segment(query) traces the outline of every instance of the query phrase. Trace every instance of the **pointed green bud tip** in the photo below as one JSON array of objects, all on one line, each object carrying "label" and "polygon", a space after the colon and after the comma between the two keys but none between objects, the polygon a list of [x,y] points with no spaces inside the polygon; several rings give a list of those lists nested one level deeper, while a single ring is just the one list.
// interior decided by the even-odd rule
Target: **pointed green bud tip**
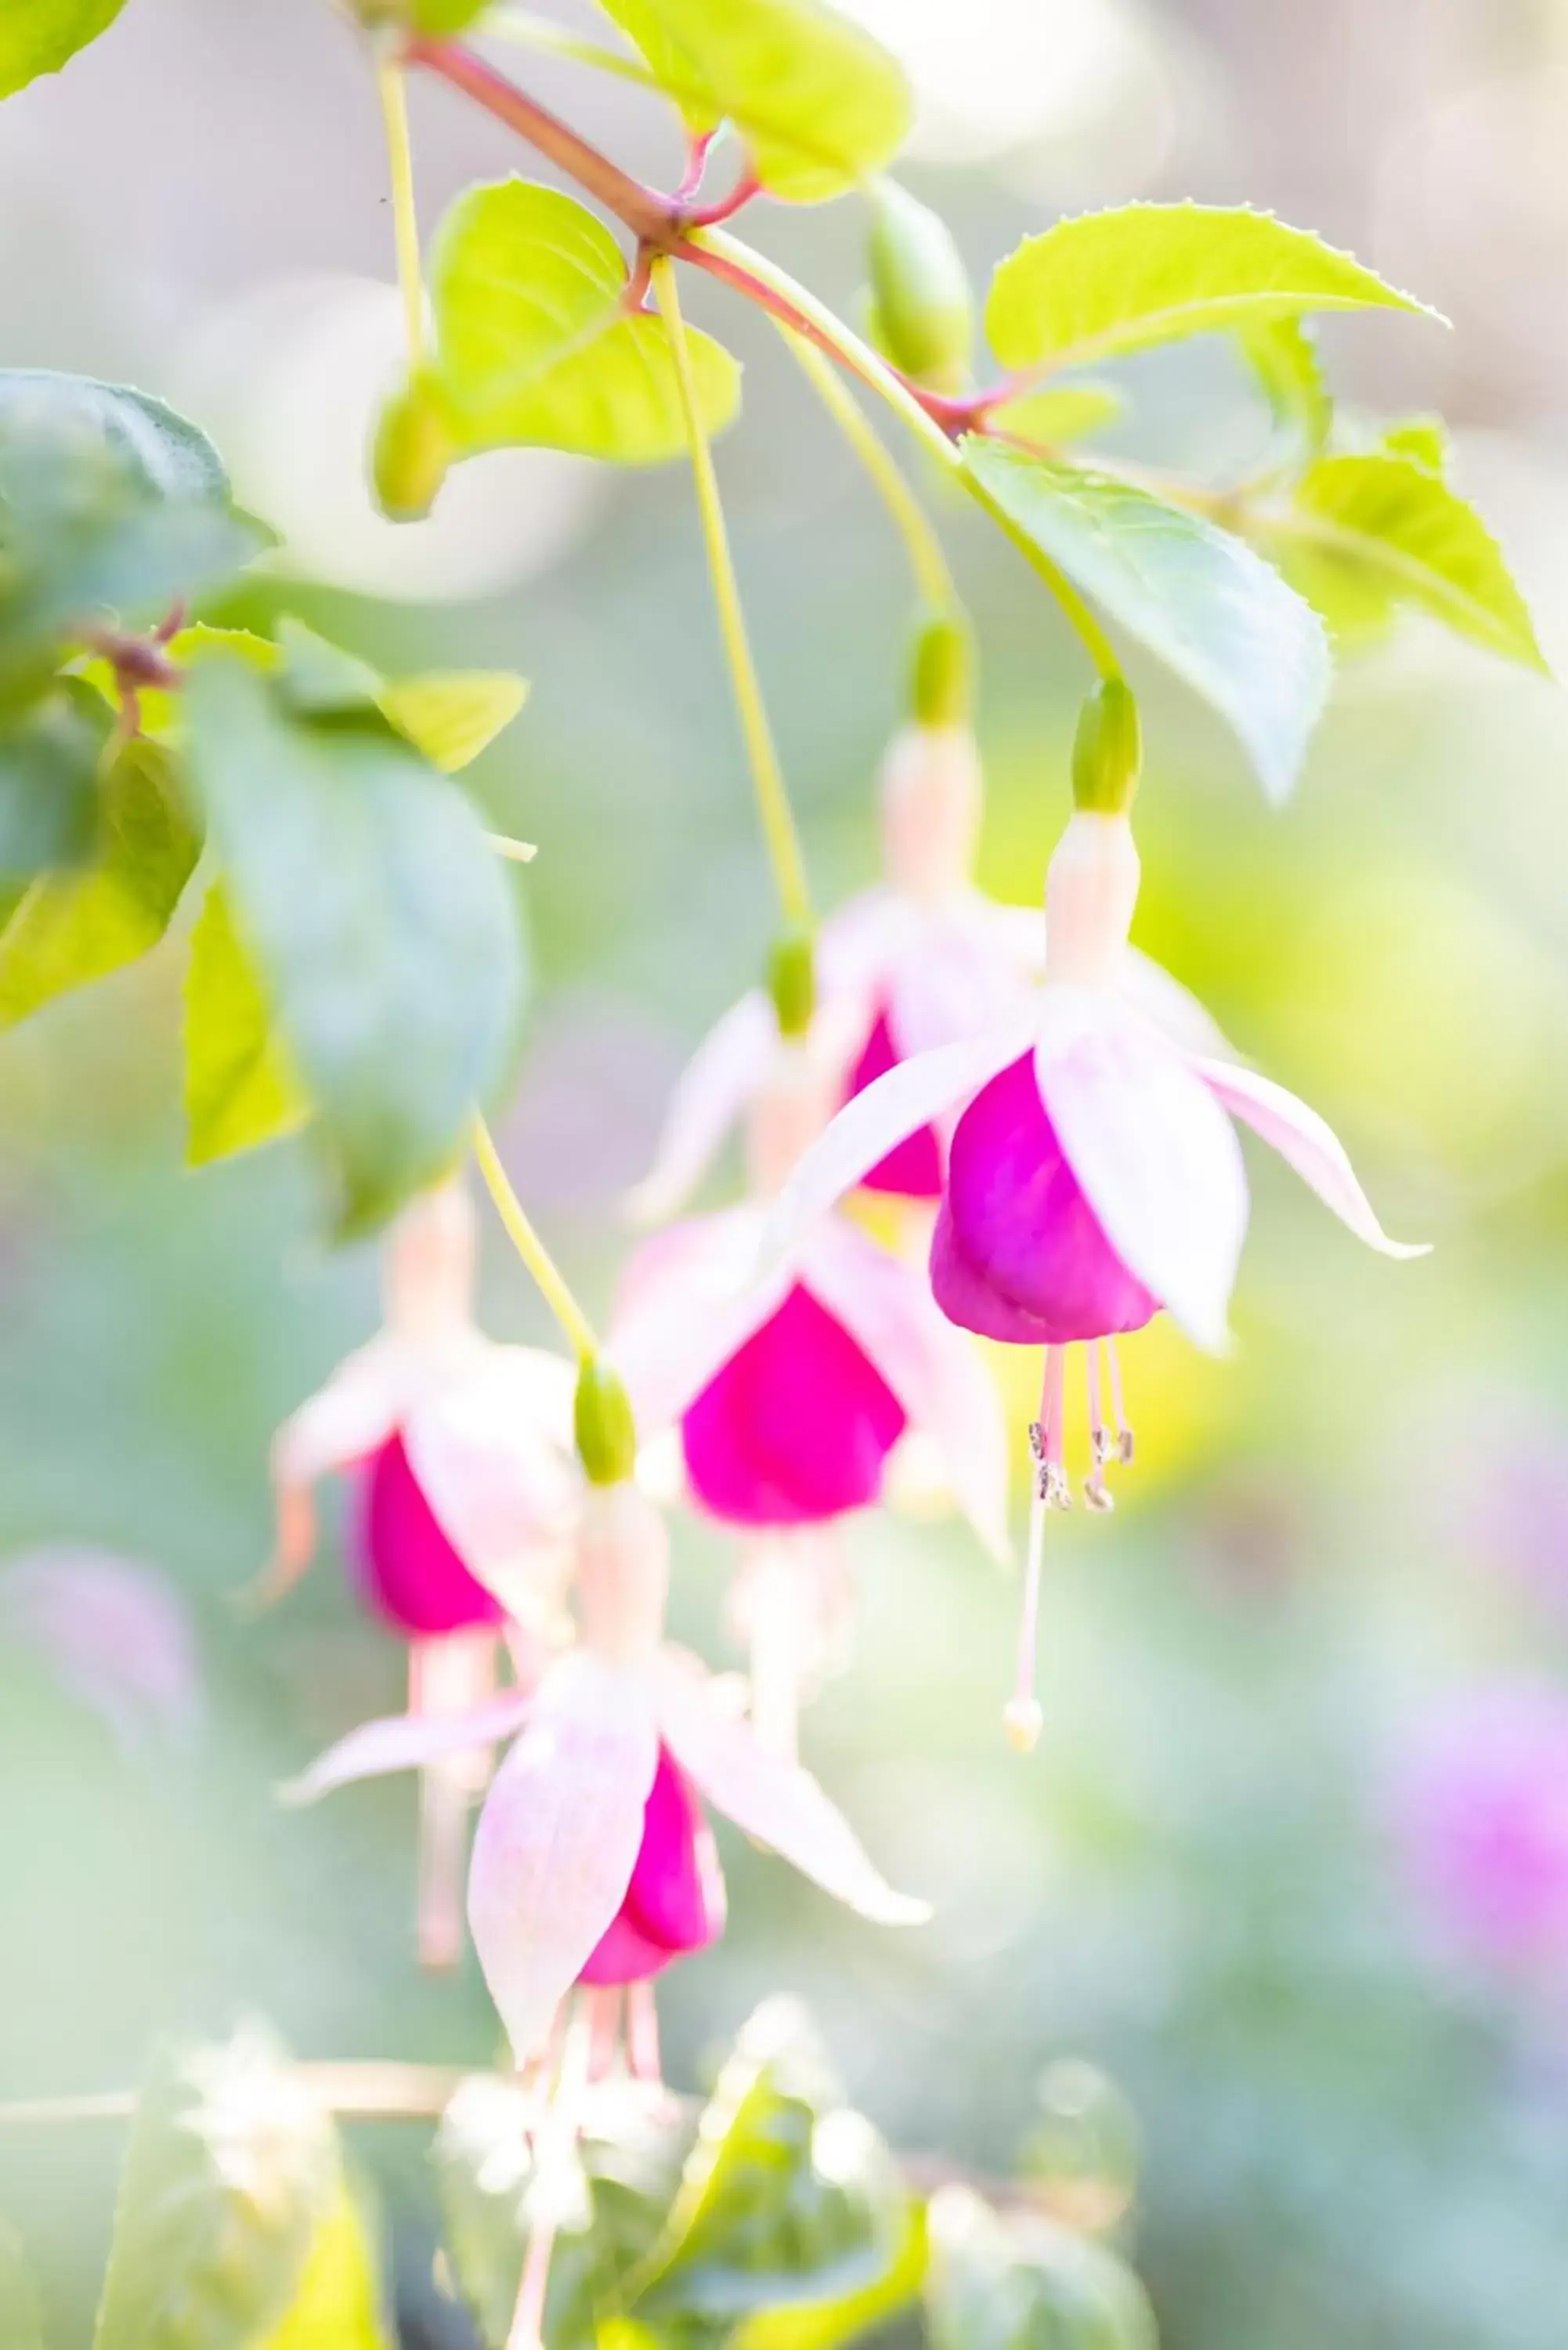
[{"label": "pointed green bud tip", "polygon": [[455,452],[450,432],[428,388],[416,378],[389,397],[378,418],[371,451],[371,482],[376,500],[382,513],[392,521],[415,521],[427,516],[441,486]]},{"label": "pointed green bud tip", "polygon": [[635,1421],[628,1393],[618,1375],[597,1357],[588,1357],[580,1365],[574,1408],[574,1427],[576,1448],[587,1477],[596,1486],[607,1486],[628,1481],[635,1471],[637,1443]]},{"label": "pointed green bud tip", "polygon": [[949,610],[932,615],[922,620],[916,636],[911,691],[913,713],[919,725],[934,728],[968,724],[973,706],[973,655],[970,630],[962,618]]},{"label": "pointed green bud tip", "polygon": [[814,936],[810,927],[794,924],[780,935],[770,951],[767,970],[767,984],[782,1036],[792,1039],[804,1036],[810,1027],[816,999]]},{"label": "pointed green bud tip", "polygon": [[1136,699],[1124,680],[1107,678],[1085,702],[1079,718],[1073,754],[1073,785],[1075,807],[1100,814],[1124,814],[1130,806],[1138,785],[1141,764],[1141,729]]},{"label": "pointed green bud tip", "polygon": [[969,380],[973,332],[973,300],[967,272],[954,239],[941,218],[892,181],[880,181],[872,191],[873,223],[869,248],[872,302],[880,348],[904,373],[936,391],[961,391]]}]

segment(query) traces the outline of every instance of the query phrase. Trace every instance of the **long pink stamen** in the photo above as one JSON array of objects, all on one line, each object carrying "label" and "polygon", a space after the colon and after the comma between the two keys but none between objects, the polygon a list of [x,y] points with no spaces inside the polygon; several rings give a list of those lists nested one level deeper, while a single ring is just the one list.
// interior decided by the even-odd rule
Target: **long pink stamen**
[{"label": "long pink stamen", "polygon": [[802,1566],[786,1537],[763,1538],[757,1547],[749,1579],[751,1711],[753,1727],[760,1744],[779,1761],[797,1761],[801,1669]]},{"label": "long pink stamen", "polygon": [[[429,1764],[421,1773],[418,1918],[418,1953],[421,1965],[431,1971],[449,1971],[461,1965],[464,1946],[464,1887],[467,1864],[469,1816],[475,1798],[487,1783],[491,1764],[488,1750],[481,1749]],[[412,1643],[410,1651],[410,1711],[421,1717],[470,1712],[496,1693],[498,1638],[487,1629]]]},{"label": "long pink stamen", "polygon": [[1031,1752],[1040,1736],[1044,1718],[1036,1694],[1039,1608],[1043,1570],[1045,1515],[1048,1510],[1068,1508],[1071,1499],[1063,1467],[1063,1425],[1064,1389],[1064,1349],[1053,1347],[1046,1349],[1040,1419],[1030,1429],[1031,1445],[1036,1465],[1033,1487],[1014,1697],[1004,1711],[1004,1723],[1009,1742],[1020,1752]]},{"label": "long pink stamen", "polygon": [[639,2081],[657,2084],[662,2080],[660,2043],[655,1992],[652,1981],[646,1980],[628,1984],[626,1991],[628,2059],[631,2074]]},{"label": "long pink stamen", "polygon": [[506,2350],[545,2350],[544,2329],[551,2261],[583,2115],[584,2096],[589,2076],[594,2017],[585,2002],[569,2017],[560,2044],[560,2057],[554,2085],[535,2140],[535,2178],[545,2191],[536,2197],[536,2217],[528,2242],[513,2321],[507,2335]]},{"label": "long pink stamen", "polygon": [[1113,1415],[1116,1439],[1116,1451],[1118,1461],[1125,1465],[1131,1464],[1135,1456],[1135,1439],[1125,1410],[1117,1350],[1114,1338],[1107,1337],[1104,1342],[1108,1364]]},{"label": "long pink stamen", "polygon": [[623,1994],[619,1985],[586,1988],[580,1994],[589,2015],[590,2040],[588,2078],[594,2084],[603,2083],[613,2073],[620,2048],[620,2032]]},{"label": "long pink stamen", "polygon": [[1101,1473],[1113,1450],[1104,1422],[1100,1342],[1092,1339],[1085,1347],[1085,1367],[1092,1468],[1083,1488],[1085,1504],[1092,1510],[1105,1513],[1114,1507],[1114,1500]]}]

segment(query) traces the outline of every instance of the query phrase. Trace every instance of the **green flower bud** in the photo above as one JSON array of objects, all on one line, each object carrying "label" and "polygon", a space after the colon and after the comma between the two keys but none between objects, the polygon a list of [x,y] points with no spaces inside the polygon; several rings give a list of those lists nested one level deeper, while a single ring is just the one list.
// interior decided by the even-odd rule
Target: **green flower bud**
[{"label": "green flower bud", "polygon": [[1138,785],[1141,764],[1141,731],[1137,702],[1124,680],[1107,678],[1085,702],[1079,718],[1073,754],[1073,785],[1075,807],[1101,814],[1124,814],[1130,806]]},{"label": "green flower bud", "polygon": [[869,251],[874,328],[879,347],[905,374],[938,391],[957,392],[968,382],[973,328],[972,296],[963,262],[950,231],[938,215],[891,181],[881,181],[872,193],[874,215]]},{"label": "green flower bud", "polygon": [[815,1006],[815,983],[814,938],[809,927],[794,926],[783,932],[770,951],[767,971],[767,983],[777,1018],[780,1034],[786,1038],[801,1037],[809,1030]]},{"label": "green flower bud", "polygon": [[574,1424],[576,1447],[587,1480],[597,1486],[615,1485],[629,1479],[634,1474],[637,1449],[635,1420],[626,1388],[617,1373],[597,1357],[587,1357],[581,1364],[575,1399]]},{"label": "green flower bud", "polygon": [[923,726],[936,728],[968,724],[973,704],[973,660],[971,642],[966,621],[953,612],[937,613],[923,621],[917,636],[913,664],[911,701],[915,718]]},{"label": "green flower bud", "polygon": [[389,397],[377,421],[371,451],[371,478],[375,497],[382,512],[394,522],[422,519],[431,510],[455,453],[451,435],[430,389],[416,379]]}]

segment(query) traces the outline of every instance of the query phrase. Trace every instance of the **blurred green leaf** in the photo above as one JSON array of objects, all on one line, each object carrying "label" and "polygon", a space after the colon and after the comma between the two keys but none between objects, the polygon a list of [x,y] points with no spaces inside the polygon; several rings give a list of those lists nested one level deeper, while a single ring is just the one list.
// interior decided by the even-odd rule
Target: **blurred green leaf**
[{"label": "blurred green leaf", "polygon": [[930,2256],[925,2296],[932,2350],[1157,2350],[1153,2313],[1137,2278],[1116,2255],[1100,2244],[1034,2214],[1021,2215],[1010,2223],[968,2187],[950,2185],[933,2197],[929,2214]]},{"label": "blurred green leaf", "polygon": [[[264,671],[277,668],[282,656],[272,642],[248,630],[219,628],[198,622],[174,634],[165,649],[171,660],[181,670],[204,653],[227,650]],[[163,745],[179,745],[184,732],[184,713],[181,689],[143,686],[138,690],[139,727],[143,737]],[[118,690],[112,663],[95,655],[73,665],[72,674],[88,681],[109,700],[115,698]]]},{"label": "blurred green leaf", "polygon": [[269,2037],[250,2028],[226,2044],[163,2057],[155,2070],[138,2108],[121,2179],[108,2272],[93,2350],[249,2350],[281,2321],[295,2299],[317,2231],[337,2190],[337,2164],[332,2124]]},{"label": "blurred green leaf", "polygon": [[991,423],[997,433],[1018,440],[1048,446],[1084,437],[1117,420],[1127,405],[1121,393],[1110,385],[1085,382],[1043,390],[1009,400],[992,411]]},{"label": "blurred green leaf", "polygon": [[389,721],[444,774],[458,773],[473,762],[520,712],[530,691],[525,680],[507,671],[435,671],[386,683],[379,697],[379,707]]},{"label": "blurred green leaf", "polygon": [[307,717],[343,715],[375,711],[382,683],[379,673],[367,662],[327,639],[294,617],[286,615],[277,623],[276,640],[281,661],[280,681],[283,697],[294,711]]},{"label": "blurred green leaf", "polygon": [[0,99],[7,97],[39,76],[59,70],[79,51],[104,32],[119,15],[125,0],[5,0],[0,17]]},{"label": "blurred green leaf", "polygon": [[1199,332],[1231,330],[1255,320],[1376,306],[1422,313],[1426,307],[1316,237],[1257,212],[1187,203],[1141,203],[1068,219],[1024,243],[996,268],[986,309],[986,330],[998,359],[1008,369],[1062,368],[1109,359]]},{"label": "blurred green leaf", "polygon": [[955,239],[942,218],[893,181],[882,179],[872,191],[872,229],[867,250],[878,348],[905,373],[940,390],[955,392],[968,380],[973,339],[974,303],[968,275]]},{"label": "blurred green leaf", "polygon": [[834,2350],[885,2325],[919,2299],[923,2286],[929,2254],[926,2214],[919,2200],[909,2196],[898,2231],[889,2233],[887,2262],[880,2274],[839,2293],[763,2310],[743,2320],[730,2339],[727,2350]]},{"label": "blurred green leaf", "polygon": [[254,2350],[395,2350],[395,2336],[389,2332],[383,2305],[377,2246],[364,2205],[344,2179],[340,2179],[335,2199],[317,2225],[294,2298],[280,2324]]},{"label": "blurred green leaf", "polygon": [[201,846],[168,754],[154,744],[136,741],[121,752],[101,789],[98,810],[99,845],[92,862],[81,870],[42,876],[19,898],[0,932],[0,1028],[12,1026],[45,1003],[137,959],[161,940],[196,862]]},{"label": "blurred green leaf", "polygon": [[986,505],[1013,536],[1038,548],[1076,585],[1214,706],[1241,742],[1270,799],[1287,795],[1327,693],[1330,666],[1322,624],[1305,602],[1247,544],[1199,516],[1114,479],[1025,457],[972,438],[964,442],[965,464]]},{"label": "blurred green leaf", "polygon": [[464,29],[493,4],[493,0],[413,0],[409,13],[416,28],[426,33],[449,34]]},{"label": "blurred green leaf", "polygon": [[[739,2323],[790,2306],[830,2327],[863,2297],[887,2291],[910,2256],[907,2196],[886,2149],[868,2123],[846,2108],[807,2018],[794,2002],[766,2002],[743,2027],[704,2114],[666,2230],[634,2293],[633,2313],[659,2326],[669,2317]],[[785,2334],[761,2336],[782,2349]],[[807,2329],[799,2337],[803,2346],[817,2338]],[[849,2339],[830,2330],[823,2340]]]},{"label": "blurred green leaf", "polygon": [[521,1009],[522,966],[515,913],[495,858],[468,802],[374,712],[311,720],[290,710],[275,686],[232,659],[199,662],[189,681],[192,757],[234,903],[287,1043],[319,1112],[317,1127],[340,1191],[340,1230],[369,1230],[443,1171],[462,1147],[473,1113],[504,1071]]},{"label": "blurred green leaf", "polygon": [[753,171],[773,195],[808,203],[838,196],[888,163],[909,135],[914,111],[909,85],[898,62],[864,31],[817,0],[600,0],[605,10],[633,41],[695,135],[705,135],[728,120],[742,136]]},{"label": "blurred green leaf", "polygon": [[238,935],[227,894],[219,883],[210,889],[192,931],[184,994],[183,1045],[187,1163],[200,1166],[298,1131],[312,1115],[312,1105],[273,1019],[254,959]]},{"label": "blurred green leaf", "polygon": [[485,2339],[501,2350],[511,2326],[527,2240],[546,2201],[559,2229],[551,2265],[546,2328],[553,2350],[592,2350],[605,2340],[601,2322],[622,2309],[627,2275],[647,2254],[660,2231],[678,2183],[690,2129],[679,2109],[629,2084],[597,2092],[567,2178],[541,2177],[528,2127],[537,2117],[536,2103],[511,2082],[477,2075],[460,2088],[447,2110],[432,2149],[447,2250],[462,2292]]},{"label": "blurred green leaf", "polygon": [[45,700],[26,710],[8,725],[0,721],[0,876],[31,876],[47,868],[80,864],[90,856],[96,836],[99,769],[112,726],[112,715],[102,696],[88,685],[66,678]]},{"label": "blurred green leaf", "polygon": [[1296,487],[1291,512],[1264,523],[1264,536],[1296,541],[1352,572],[1364,573],[1374,592],[1421,609],[1469,640],[1504,658],[1545,671],[1531,617],[1498,546],[1475,511],[1425,464],[1403,454],[1327,456],[1310,468]]},{"label": "blurred green leaf", "polygon": [[1334,405],[1312,330],[1300,317],[1284,317],[1249,320],[1236,330],[1236,341],[1266,400],[1282,439],[1303,455],[1316,455],[1327,442],[1334,421]]},{"label": "blurred green leaf", "polygon": [[[626,264],[609,231],[573,197],[513,178],[470,189],[445,217],[431,258],[437,355],[433,368],[412,380],[404,395],[441,421],[453,458],[504,445],[545,445],[624,463],[657,463],[685,452],[686,434],[672,351],[662,318],[626,308]],[[736,412],[740,376],[736,362],[708,337],[690,336],[699,401],[710,432],[720,431]]]},{"label": "blurred green leaf", "polygon": [[230,482],[215,447],[202,431],[166,403],[132,388],[45,369],[0,369],[0,432],[24,434],[66,427],[95,442],[124,467],[127,476],[150,496],[225,504],[230,498]]},{"label": "blurred green leaf", "polygon": [[20,2237],[5,2219],[0,2216],[0,2350],[45,2350],[42,2307]]},{"label": "blurred green leaf", "polygon": [[1380,447],[1385,452],[1407,459],[1442,477],[1447,473],[1451,452],[1448,430],[1442,419],[1435,414],[1418,414],[1397,420],[1385,427],[1380,436]]}]

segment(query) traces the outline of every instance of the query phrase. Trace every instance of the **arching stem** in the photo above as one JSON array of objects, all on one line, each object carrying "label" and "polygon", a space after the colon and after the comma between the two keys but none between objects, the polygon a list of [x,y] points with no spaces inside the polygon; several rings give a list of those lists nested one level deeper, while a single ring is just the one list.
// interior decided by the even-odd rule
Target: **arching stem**
[{"label": "arching stem", "polygon": [[410,363],[417,366],[425,356],[426,325],[419,233],[404,68],[400,60],[388,55],[378,61],[377,78],[388,155],[399,280],[404,309],[408,352]]},{"label": "arching stem", "polygon": [[582,1360],[591,1360],[599,1351],[593,1327],[526,1213],[507,1176],[491,1131],[483,1118],[475,1117],[472,1138],[475,1159],[503,1224],[569,1345]]}]

